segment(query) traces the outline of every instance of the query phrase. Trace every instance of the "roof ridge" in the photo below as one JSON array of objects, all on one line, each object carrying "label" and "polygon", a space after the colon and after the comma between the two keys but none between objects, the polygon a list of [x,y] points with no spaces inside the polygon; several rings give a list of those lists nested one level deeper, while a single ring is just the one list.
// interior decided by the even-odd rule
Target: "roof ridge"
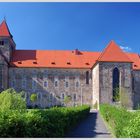
[{"label": "roof ridge", "polygon": [[97,62],[100,61],[105,61],[109,62],[107,61],[112,62],[110,61],[115,62],[113,61],[118,62],[116,61],[120,62],[118,61],[127,62],[131,62],[131,59],[127,56],[125,52],[123,52],[121,48],[114,42],[116,41],[111,40],[110,42],[103,51],[99,57],[98,56]]},{"label": "roof ridge", "polygon": [[[13,38],[12,34],[11,34],[8,26],[6,21],[4,19],[0,25],[1,32],[0,36],[7,36]],[[1,28],[2,28],[2,29],[1,30]]]},{"label": "roof ridge", "polygon": [[103,51],[102,53],[101,51],[101,54],[97,60],[97,61],[102,57],[109,47],[111,45],[112,41],[112,39],[108,44]]},{"label": "roof ridge", "polygon": [[131,59],[127,56],[125,52],[122,51],[127,58],[131,61]]},{"label": "roof ridge", "polygon": [[[66,51],[69,52],[67,51],[72,52],[72,50],[29,50],[19,49],[14,50],[17,51],[56,51],[54,52],[61,51]],[[101,53],[103,52],[91,51],[79,51],[81,52],[94,53]]]}]

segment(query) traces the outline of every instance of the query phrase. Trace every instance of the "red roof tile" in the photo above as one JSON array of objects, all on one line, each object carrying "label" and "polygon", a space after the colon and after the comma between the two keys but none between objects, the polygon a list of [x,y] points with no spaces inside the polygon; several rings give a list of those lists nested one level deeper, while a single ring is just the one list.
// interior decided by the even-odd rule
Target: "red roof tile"
[{"label": "red roof tile", "polygon": [[12,37],[12,36],[7,25],[6,21],[4,20],[0,25],[0,36],[3,37]]},{"label": "red roof tile", "polygon": [[140,70],[140,56],[138,54],[132,53],[126,53],[129,58],[133,61],[133,64],[132,65],[134,70]]},{"label": "red roof tile", "polygon": [[[92,68],[92,67],[97,61],[97,60],[101,54],[100,52],[91,52],[81,51],[81,53],[80,55],[76,55],[74,52],[70,51],[55,51],[37,50],[16,50],[13,52],[13,56],[10,64],[12,65],[10,66],[21,67],[39,67],[58,68]],[[133,65],[132,65],[134,70],[140,70],[140,58],[138,54],[132,53],[125,53],[130,60],[132,63],[133,61]]]},{"label": "red roof tile", "polygon": [[[78,54],[73,51],[56,51],[47,50],[49,51],[43,50],[15,50],[13,53],[13,57],[11,61],[11,66],[22,67],[40,67],[57,68],[91,68],[95,63],[101,53],[99,52],[92,52],[80,51]],[[35,62],[37,63],[34,63]]]},{"label": "red roof tile", "polygon": [[133,61],[128,58],[128,57],[117,44],[113,41],[112,40],[109,44],[104,50],[101,54],[98,59],[98,61],[107,62],[131,62]]}]

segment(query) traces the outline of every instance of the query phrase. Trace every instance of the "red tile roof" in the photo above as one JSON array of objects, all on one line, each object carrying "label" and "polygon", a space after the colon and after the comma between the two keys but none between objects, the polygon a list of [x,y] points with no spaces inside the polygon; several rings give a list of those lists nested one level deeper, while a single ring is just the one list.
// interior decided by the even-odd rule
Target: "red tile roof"
[{"label": "red tile roof", "polygon": [[43,50],[15,50],[13,53],[12,61],[11,62],[11,66],[22,67],[40,67],[57,68],[91,68],[95,63],[101,53],[99,52],[93,52],[79,51],[79,53],[78,53],[74,51],[56,51],[47,50],[49,51]]},{"label": "red tile roof", "polygon": [[12,36],[7,25],[6,21],[4,20],[0,25],[0,36],[3,37],[12,37]]},{"label": "red tile roof", "polygon": [[138,54],[132,53],[126,53],[127,55],[133,62],[132,66],[134,70],[140,70],[140,56]]},{"label": "red tile roof", "polygon": [[105,62],[131,62],[133,61],[129,59],[129,58],[122,50],[114,41],[111,41],[107,46],[99,57],[98,59],[99,63],[100,61]]},{"label": "red tile roof", "polygon": [[94,64],[101,61],[106,62],[130,62],[134,63],[132,65],[134,70],[140,70],[140,58],[138,54],[133,53],[129,53],[123,52],[112,40],[102,53],[100,52],[94,52],[80,51],[76,50],[74,51],[70,51],[50,50],[16,50],[13,52],[13,56],[11,62],[10,61],[11,66],[16,67],[39,67],[58,68],[92,68]]}]

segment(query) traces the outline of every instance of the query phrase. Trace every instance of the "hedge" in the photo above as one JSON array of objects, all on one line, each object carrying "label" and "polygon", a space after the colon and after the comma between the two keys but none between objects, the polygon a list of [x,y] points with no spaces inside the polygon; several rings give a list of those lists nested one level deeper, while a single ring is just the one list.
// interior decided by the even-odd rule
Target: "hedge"
[{"label": "hedge", "polygon": [[67,131],[69,130],[77,124],[82,119],[88,114],[90,109],[89,106],[83,105],[85,106],[71,107],[56,107],[48,109],[43,110],[35,109],[28,110],[25,112],[21,112],[14,110],[10,110],[6,112],[2,111],[0,113],[0,137],[64,137]]},{"label": "hedge", "polygon": [[130,120],[128,124],[124,129],[124,131],[127,137],[132,138],[140,138],[140,111],[136,111],[138,112],[132,113],[134,114],[132,118]]},{"label": "hedge", "polygon": [[133,118],[134,114],[135,113],[132,113],[123,108],[119,107],[116,107],[111,105],[105,104],[101,104],[100,107],[100,112],[104,119],[107,121],[113,132],[116,137],[121,137],[121,138],[125,137],[129,137],[126,133],[126,128],[129,123],[131,118]]}]

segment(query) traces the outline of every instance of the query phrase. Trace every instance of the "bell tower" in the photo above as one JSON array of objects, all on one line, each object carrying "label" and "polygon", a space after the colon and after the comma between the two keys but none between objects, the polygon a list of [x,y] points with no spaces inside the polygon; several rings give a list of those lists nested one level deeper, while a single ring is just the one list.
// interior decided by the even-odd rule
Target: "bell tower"
[{"label": "bell tower", "polygon": [[0,93],[3,90],[8,88],[8,69],[10,65],[10,61],[12,56],[12,53],[15,49],[16,45],[13,39],[13,37],[9,30],[8,26],[6,22],[6,20],[2,20],[4,21],[0,24]]}]

